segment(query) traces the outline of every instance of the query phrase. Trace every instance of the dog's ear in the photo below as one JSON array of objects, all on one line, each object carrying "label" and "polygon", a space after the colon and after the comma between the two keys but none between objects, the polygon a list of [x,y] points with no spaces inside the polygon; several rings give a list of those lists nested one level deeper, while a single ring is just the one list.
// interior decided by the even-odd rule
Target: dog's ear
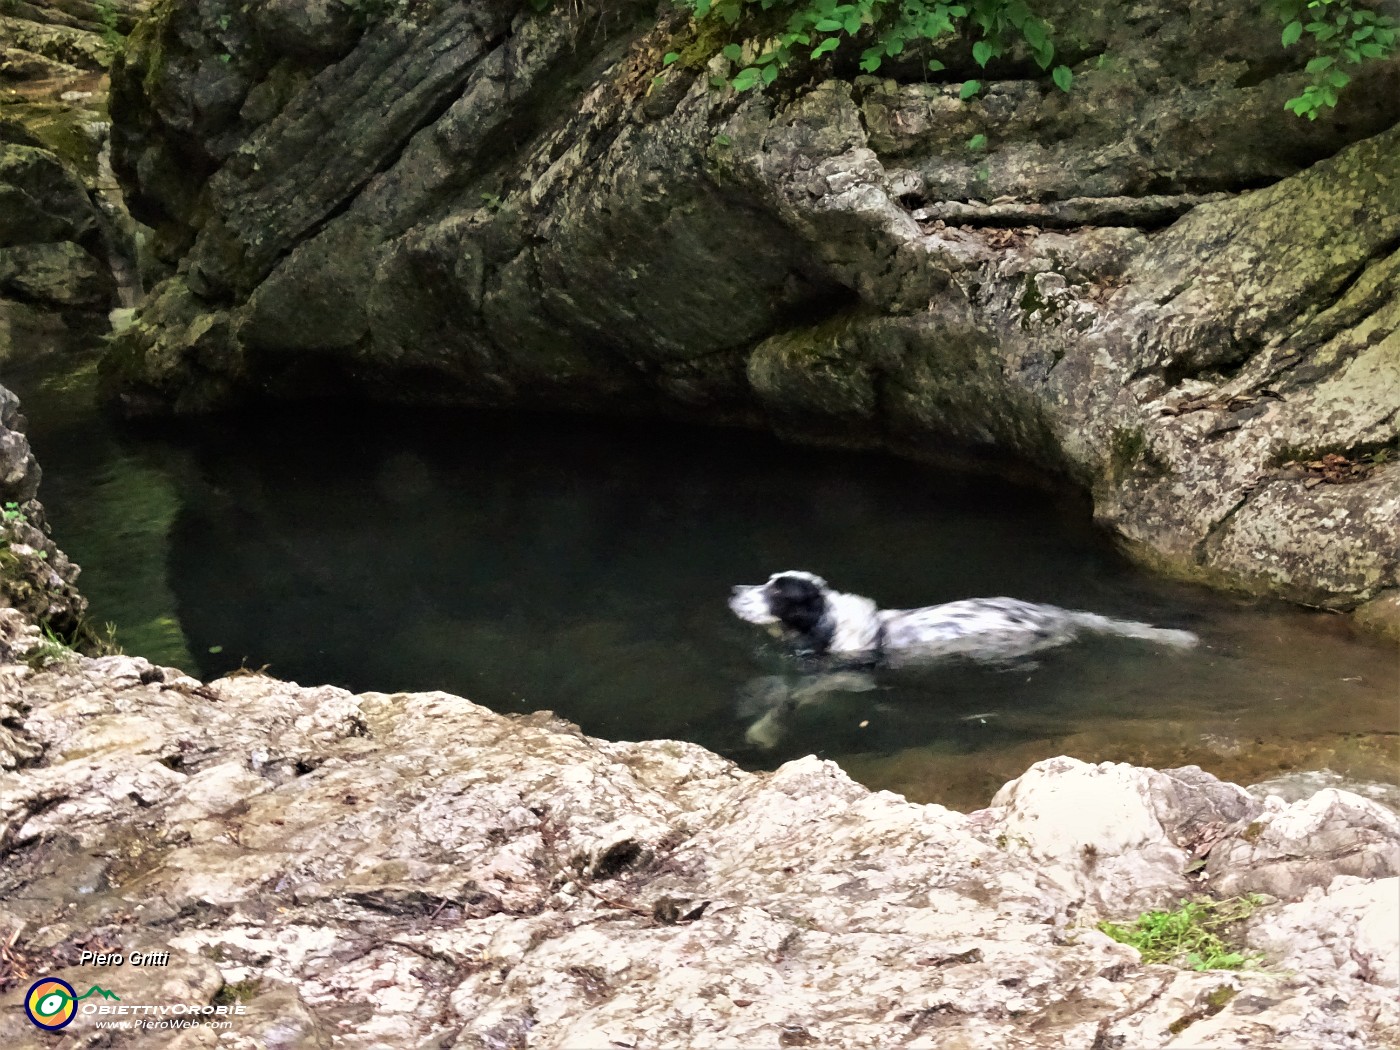
[{"label": "dog's ear", "polygon": [[785,625],[795,630],[805,633],[811,632],[825,615],[827,602],[824,590],[809,577],[794,575],[785,575],[774,578],[768,586],[768,602],[771,613]]}]

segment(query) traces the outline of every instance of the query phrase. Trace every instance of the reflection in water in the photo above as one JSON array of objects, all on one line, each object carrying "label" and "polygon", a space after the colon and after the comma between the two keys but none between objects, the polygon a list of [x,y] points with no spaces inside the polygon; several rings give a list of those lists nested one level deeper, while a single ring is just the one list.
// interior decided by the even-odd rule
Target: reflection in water
[{"label": "reflection in water", "polygon": [[[1079,505],[883,458],[785,447],[752,435],[467,412],[430,413],[347,406],[206,421],[168,441],[114,433],[77,398],[50,398],[21,383],[45,476],[44,495],[60,541],[81,565],[97,618],[117,620],[127,647],[213,676],[244,664],[307,683],[329,681],[355,689],[447,689],[506,712],[550,708],[604,738],[686,737],[759,767],[811,752],[835,758],[871,785],[971,806],[1037,759],[1060,753],[1165,766],[1190,761],[1249,781],[1295,765],[1326,765],[1360,777],[1393,777],[1397,679],[1394,652],[1352,639],[1338,620],[1265,605],[1256,607],[1145,577],[1116,557]],[[1089,638],[1026,663],[994,668],[955,663],[883,670],[833,689],[812,681],[726,609],[730,586],[764,579],[776,568],[807,568],[886,607],[914,607],[966,597],[1006,595],[1196,631],[1203,644],[1185,654],[1116,638]]]}]

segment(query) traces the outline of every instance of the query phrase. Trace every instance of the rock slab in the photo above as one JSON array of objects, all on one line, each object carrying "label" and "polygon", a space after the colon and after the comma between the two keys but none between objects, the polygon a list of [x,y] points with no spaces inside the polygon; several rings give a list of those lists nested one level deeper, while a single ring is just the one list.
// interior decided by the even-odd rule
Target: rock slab
[{"label": "rock slab", "polygon": [[[670,741],[606,743],[548,716],[502,716],[445,693],[354,695],[248,675],[207,683],[124,656],[0,668],[0,703],[29,757],[0,777],[0,923],[36,966],[67,958],[76,942],[94,937],[129,950],[171,950],[169,979],[198,1002],[239,995],[248,1011],[216,1043],[232,1047],[529,1047],[941,1046],[1379,1047],[1400,1037],[1393,956],[1383,926],[1400,869],[1400,835],[1346,793],[1281,809],[1274,822],[1322,812],[1378,836],[1369,877],[1346,876],[1258,912],[1254,936],[1271,954],[1261,972],[1193,972],[1140,964],[1137,953],[1093,929],[1099,917],[1129,918],[1147,903],[1211,888],[1229,869],[1189,887],[1179,862],[1245,835],[1265,804],[1193,768],[1162,772],[1060,758],[1037,764],[986,809],[967,815],[860,788],[831,763],[807,757],[769,774],[749,774],[694,745]],[[0,1036],[8,1047],[45,1046],[19,1010],[19,989],[0,997]],[[1314,860],[1319,871],[1334,863],[1349,826],[1335,824]],[[29,644],[12,621],[0,618],[11,652]],[[176,1046],[213,1046],[206,1033],[184,1033]]]}]

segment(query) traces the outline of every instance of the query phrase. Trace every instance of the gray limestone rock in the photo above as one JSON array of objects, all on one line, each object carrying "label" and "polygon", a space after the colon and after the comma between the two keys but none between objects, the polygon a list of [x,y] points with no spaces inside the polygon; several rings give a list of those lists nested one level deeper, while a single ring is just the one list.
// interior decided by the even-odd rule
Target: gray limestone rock
[{"label": "gray limestone rock", "polygon": [[[1335,114],[1304,122],[1283,111],[1305,62],[1252,7],[1167,0],[1111,13],[1052,4],[1048,12],[1076,77],[1070,95],[1051,90],[1014,63],[987,67],[985,91],[970,103],[956,97],[972,66],[954,45],[941,80],[901,60],[849,81],[815,69],[765,96],[712,90],[706,45],[679,15],[624,5],[597,22],[581,7],[539,16],[508,3],[391,5],[365,30],[331,4],[175,0],[142,24],[114,75],[115,159],[138,216],[163,226],[166,251],[183,269],[151,294],[107,362],[107,381],[131,412],[201,411],[258,391],[296,397],[335,385],[394,400],[659,413],[768,428],[797,440],[891,450],[955,465],[1069,480],[1093,492],[1098,516],[1136,557],[1170,574],[1347,610],[1396,588],[1400,493],[1395,402],[1400,61],[1368,65]],[[294,14],[328,28],[315,42],[276,32]]]}]

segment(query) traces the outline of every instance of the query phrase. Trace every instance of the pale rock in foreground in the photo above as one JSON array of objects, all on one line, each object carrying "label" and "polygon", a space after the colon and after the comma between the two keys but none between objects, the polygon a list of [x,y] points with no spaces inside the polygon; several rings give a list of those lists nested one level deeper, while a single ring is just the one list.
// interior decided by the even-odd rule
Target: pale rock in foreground
[{"label": "pale rock in foreground", "polygon": [[[250,676],[204,683],[135,658],[107,657],[33,671],[16,663],[0,667],[0,705],[22,766],[0,772],[0,925],[35,967],[80,982],[93,975],[60,965],[77,941],[99,936],[123,947],[172,951],[164,981],[207,1003],[223,984],[240,986],[247,1012],[226,1032],[194,1029],[172,1037],[172,1047],[776,1047],[783,1046],[1372,1048],[1400,1039],[1393,954],[1386,954],[1382,924],[1393,917],[1396,831],[1347,793],[1275,810],[1193,768],[1164,772],[1058,758],[1039,763],[970,816],[859,787],[832,764],[811,757],[753,775],[691,743],[603,743],[547,716],[505,717],[445,693],[355,695]],[[1092,928],[1232,877],[1233,868],[1183,876],[1191,857],[1233,844],[1254,821],[1314,820],[1322,813],[1320,865],[1335,864],[1351,819],[1371,843],[1370,880],[1350,877],[1257,912],[1250,936],[1270,956],[1267,973],[1193,972],[1140,964],[1137,953]],[[49,1046],[24,1017],[16,988],[0,998],[0,1046]],[[124,972],[108,975],[126,1002],[164,994]],[[18,652],[33,640],[1,618],[0,643]],[[97,1036],[83,1017],[69,1031],[85,1046]]]}]

